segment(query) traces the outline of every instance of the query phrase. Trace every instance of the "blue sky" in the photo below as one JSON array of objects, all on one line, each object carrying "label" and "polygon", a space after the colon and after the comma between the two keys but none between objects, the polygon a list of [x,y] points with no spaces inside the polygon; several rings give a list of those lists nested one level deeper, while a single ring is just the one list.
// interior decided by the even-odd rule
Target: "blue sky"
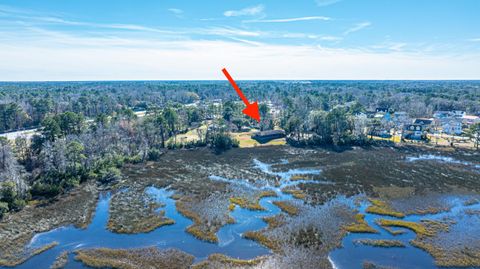
[{"label": "blue sky", "polygon": [[110,80],[145,79],[223,79],[220,68],[227,67],[235,78],[242,79],[480,79],[480,0],[314,0],[290,1],[258,0],[200,1],[118,0],[114,1],[72,0],[0,0],[0,80]]}]

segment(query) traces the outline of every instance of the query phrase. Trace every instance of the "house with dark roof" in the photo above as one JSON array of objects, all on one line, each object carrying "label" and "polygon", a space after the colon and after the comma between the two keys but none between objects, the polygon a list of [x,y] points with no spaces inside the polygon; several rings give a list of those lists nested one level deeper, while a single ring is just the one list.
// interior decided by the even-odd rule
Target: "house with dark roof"
[{"label": "house with dark roof", "polygon": [[266,143],[274,139],[284,138],[286,135],[285,131],[283,130],[269,130],[267,131],[255,132],[251,137],[253,138],[252,139],[256,140],[260,143]]},{"label": "house with dark roof", "polygon": [[433,122],[433,119],[425,118],[418,118],[414,120],[413,124],[415,124],[422,125],[428,127],[426,126],[431,126]]},{"label": "house with dark roof", "polygon": [[404,126],[404,129],[402,133],[402,138],[408,139],[419,140],[423,140],[426,138],[427,128],[425,125],[419,124],[414,124],[409,124]]}]

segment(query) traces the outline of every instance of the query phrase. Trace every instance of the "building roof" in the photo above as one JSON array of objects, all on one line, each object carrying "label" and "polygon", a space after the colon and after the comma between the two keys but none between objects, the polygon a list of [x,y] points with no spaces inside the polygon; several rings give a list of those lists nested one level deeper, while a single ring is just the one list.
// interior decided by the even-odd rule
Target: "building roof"
[{"label": "building roof", "polygon": [[260,137],[264,137],[276,135],[285,135],[285,131],[283,130],[266,130],[268,131],[263,131],[254,133],[253,136]]},{"label": "building roof", "polygon": [[424,125],[428,125],[432,124],[433,120],[432,119],[418,118],[416,120],[415,118],[414,124]]}]

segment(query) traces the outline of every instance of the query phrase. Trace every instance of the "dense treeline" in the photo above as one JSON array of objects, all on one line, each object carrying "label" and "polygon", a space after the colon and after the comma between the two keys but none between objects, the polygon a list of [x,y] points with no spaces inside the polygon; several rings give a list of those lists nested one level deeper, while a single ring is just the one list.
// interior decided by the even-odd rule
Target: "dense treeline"
[{"label": "dense treeline", "polygon": [[[93,118],[102,114],[110,114],[126,107],[136,110],[144,110],[154,106],[164,106],[169,103],[187,104],[199,100],[221,99],[226,100],[239,100],[227,82],[164,82],[146,81],[144,82],[56,82],[34,83],[0,83],[0,132],[39,126],[43,119],[50,114],[56,114],[68,111],[79,113],[88,118]],[[397,111],[407,111],[412,117],[423,116],[431,116],[435,110],[462,110],[471,113],[480,111],[480,82],[476,81],[330,81],[295,82],[282,81],[270,82],[242,81],[241,85],[247,95],[260,101],[268,100],[285,107],[301,98],[306,104],[319,109],[328,110],[336,106],[355,101],[368,109],[379,107],[388,107]]]},{"label": "dense treeline", "polygon": [[[365,144],[370,142],[367,136],[369,132],[366,122],[355,116],[360,112],[380,107],[387,107],[392,110],[408,112],[412,117],[429,116],[436,110],[464,110],[470,113],[478,113],[480,109],[480,82],[351,82],[253,82],[245,81],[240,83],[249,99],[260,101],[261,122],[257,123],[242,114],[243,105],[227,82],[69,82],[35,83],[0,83],[0,132],[38,127],[36,134],[31,138],[20,136],[13,141],[0,138],[0,218],[5,212],[19,210],[31,199],[50,198],[67,191],[86,181],[94,181],[104,185],[119,180],[121,165],[160,159],[163,152],[168,149],[200,147],[209,146],[218,152],[238,146],[238,142],[230,137],[229,132],[251,127],[267,130],[280,127],[286,131],[288,142],[293,145],[340,145]],[[177,135],[194,131],[198,139],[187,141],[177,141]],[[147,111],[139,118],[135,111]],[[478,129],[475,137],[480,136]]]}]

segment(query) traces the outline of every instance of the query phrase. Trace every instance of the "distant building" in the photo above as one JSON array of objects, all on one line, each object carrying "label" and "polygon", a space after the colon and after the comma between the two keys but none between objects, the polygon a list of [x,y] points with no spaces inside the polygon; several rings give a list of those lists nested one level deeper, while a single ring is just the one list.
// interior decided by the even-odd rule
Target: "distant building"
[{"label": "distant building", "polygon": [[472,125],[476,123],[480,123],[480,118],[479,116],[471,115],[464,115],[462,119],[463,124],[468,125]]},{"label": "distant building", "polygon": [[443,120],[442,123],[442,132],[451,135],[460,135],[462,132],[462,119],[452,118],[451,119]]},{"label": "distant building", "polygon": [[393,115],[393,119],[394,123],[398,126],[401,126],[407,124],[411,122],[411,120],[407,112],[399,111],[401,112],[395,112]]},{"label": "distant building", "polygon": [[456,118],[461,118],[465,116],[467,112],[458,110],[453,110],[451,111],[436,111],[433,116],[436,119]]},{"label": "distant building", "polygon": [[286,135],[284,130],[270,130],[266,131],[263,131],[254,133],[251,137],[252,137],[252,139],[256,140],[261,143],[266,143],[271,140],[280,138],[284,138]]},{"label": "distant building", "polygon": [[374,117],[374,118],[379,120],[388,122],[392,120],[391,114],[388,112],[377,112]]},{"label": "distant building", "polygon": [[409,124],[404,126],[404,130],[402,134],[402,138],[409,139],[418,140],[422,140],[426,138],[426,136],[427,130],[425,125],[417,124],[413,123],[415,124]]},{"label": "distant building", "polygon": [[426,130],[427,129],[431,127],[433,123],[433,119],[425,118],[418,118],[414,120],[413,124],[420,125],[424,126]]},{"label": "distant building", "polygon": [[377,113],[385,113],[389,112],[389,108],[383,107],[377,107],[376,110]]}]

